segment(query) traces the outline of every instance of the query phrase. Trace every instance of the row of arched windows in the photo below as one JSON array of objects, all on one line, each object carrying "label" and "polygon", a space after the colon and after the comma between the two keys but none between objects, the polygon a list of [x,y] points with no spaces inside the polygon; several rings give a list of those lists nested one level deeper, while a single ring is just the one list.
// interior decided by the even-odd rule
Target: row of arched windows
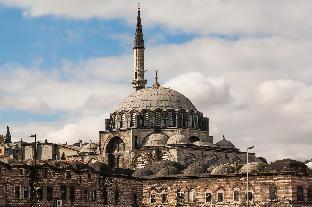
[{"label": "row of arched windows", "polygon": [[[186,203],[196,203],[198,198],[198,195],[195,189],[192,189],[187,192],[182,191],[181,189],[176,192],[176,201],[177,205],[182,205]],[[225,193],[223,189],[219,189],[213,193],[212,191],[208,190],[205,191],[203,197],[205,203],[210,203],[214,202],[219,203],[223,203],[225,200]],[[234,188],[232,196],[234,204],[243,201],[247,201],[247,197],[249,202],[253,202],[254,197],[253,192],[249,191],[248,194],[243,193],[242,195],[239,188]],[[161,203],[168,203],[168,192],[166,191],[162,191],[160,195],[160,198],[157,198],[157,196],[156,192],[152,191],[150,195],[150,203],[152,204],[157,202],[157,199],[161,199]],[[275,185],[271,185],[268,190],[269,196],[270,201],[276,201],[277,199],[277,189]],[[242,201],[242,196],[244,196]]]},{"label": "row of arched windows", "polygon": [[208,130],[208,118],[203,117],[202,113],[196,112],[191,111],[187,112],[183,110],[178,111],[170,110],[166,111],[158,110],[154,111],[146,110],[141,113],[138,112],[124,113],[123,112],[111,114],[111,118],[108,120],[106,125],[108,129],[112,129],[141,128],[159,127],[164,128],[170,127],[187,128],[192,128],[204,130]]}]

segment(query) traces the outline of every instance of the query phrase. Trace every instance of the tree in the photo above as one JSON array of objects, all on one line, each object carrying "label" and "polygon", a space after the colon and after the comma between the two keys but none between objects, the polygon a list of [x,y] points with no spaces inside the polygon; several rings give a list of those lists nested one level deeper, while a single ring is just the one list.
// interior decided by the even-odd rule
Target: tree
[{"label": "tree", "polygon": [[61,156],[61,160],[66,160],[66,157],[64,151]]}]

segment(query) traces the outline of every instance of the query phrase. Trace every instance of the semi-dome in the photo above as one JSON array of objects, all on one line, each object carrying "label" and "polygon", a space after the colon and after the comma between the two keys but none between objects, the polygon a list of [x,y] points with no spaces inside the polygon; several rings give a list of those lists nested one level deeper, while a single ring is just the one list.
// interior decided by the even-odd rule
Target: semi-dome
[{"label": "semi-dome", "polygon": [[157,109],[167,110],[170,109],[176,110],[183,109],[186,111],[191,111],[189,110],[197,111],[195,107],[190,100],[180,93],[172,89],[158,86],[158,87],[153,86],[149,88],[144,88],[136,91],[123,100],[116,109],[116,111],[129,111],[134,110],[141,111],[145,109],[148,109],[153,111]]},{"label": "semi-dome", "polygon": [[167,142],[168,138],[168,136],[164,134],[160,133],[153,133],[146,137],[144,141],[143,146],[149,147],[160,146],[165,146]]}]

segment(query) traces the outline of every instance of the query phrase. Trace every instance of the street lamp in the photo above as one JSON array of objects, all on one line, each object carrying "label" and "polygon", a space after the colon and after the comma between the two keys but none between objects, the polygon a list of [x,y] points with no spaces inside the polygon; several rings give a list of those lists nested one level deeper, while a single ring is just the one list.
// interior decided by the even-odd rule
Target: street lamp
[{"label": "street lamp", "polygon": [[35,165],[36,167],[37,155],[37,138],[36,134],[30,135],[31,138],[35,138],[35,144],[34,142],[35,146],[34,151],[34,157]]},{"label": "street lamp", "polygon": [[249,176],[248,178],[249,174],[248,176],[249,170],[249,164],[248,166],[249,160],[249,150],[253,149],[255,147],[253,146],[249,147],[247,149],[247,165],[246,163],[247,169],[247,197],[246,195],[247,199],[247,207],[249,207]]},{"label": "street lamp", "polygon": [[35,134],[31,135],[30,136],[30,137],[35,139],[34,154],[34,159],[35,163],[34,163],[33,180],[33,185],[31,191],[32,191],[32,195],[31,200],[33,201],[33,205],[31,206],[36,206],[37,198],[37,191],[36,184],[37,174],[36,170],[37,158],[37,135]]}]

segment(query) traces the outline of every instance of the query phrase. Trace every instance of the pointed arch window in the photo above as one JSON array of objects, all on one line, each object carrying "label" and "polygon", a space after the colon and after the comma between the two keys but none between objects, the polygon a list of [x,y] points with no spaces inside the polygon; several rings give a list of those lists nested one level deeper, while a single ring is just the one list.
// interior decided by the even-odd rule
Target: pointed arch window
[{"label": "pointed arch window", "polygon": [[161,127],[161,112],[160,111],[156,111],[155,114],[155,126],[157,127]]},{"label": "pointed arch window", "polygon": [[302,186],[298,186],[297,189],[297,201],[299,202],[303,202],[304,200],[304,190]]},{"label": "pointed arch window", "polygon": [[270,186],[269,191],[269,196],[271,201],[273,201],[277,200],[277,189],[275,185],[271,185],[273,186]]},{"label": "pointed arch window", "polygon": [[246,192],[246,200],[249,202],[253,202],[253,193],[249,191],[248,194]]},{"label": "pointed arch window", "polygon": [[161,202],[164,203],[168,203],[168,193],[166,189],[164,189],[161,194]]},{"label": "pointed arch window", "polygon": [[137,113],[135,112],[134,111],[131,115],[131,127],[135,127],[136,129],[137,125]]},{"label": "pointed arch window", "polygon": [[189,198],[188,196],[189,200],[189,203],[195,203],[196,201],[196,193],[195,189],[191,189],[189,192]]},{"label": "pointed arch window", "polygon": [[184,192],[182,190],[178,190],[177,193],[177,204],[179,205],[183,205],[184,203]]},{"label": "pointed arch window", "polygon": [[156,194],[153,190],[150,195],[150,202],[151,204],[156,203]]},{"label": "pointed arch window", "polygon": [[206,191],[205,194],[205,203],[211,203],[212,201],[212,193],[210,191]]},{"label": "pointed arch window", "polygon": [[240,198],[240,196],[239,189],[235,188],[233,194],[233,201],[235,202],[239,202]]},{"label": "pointed arch window", "polygon": [[149,117],[149,113],[148,112],[144,112],[143,117],[143,126],[145,127],[149,127],[150,126]]},{"label": "pointed arch window", "polygon": [[224,191],[221,189],[220,188],[217,192],[217,196],[216,194],[217,197],[216,198],[218,203],[223,203],[224,201]]},{"label": "pointed arch window", "polygon": [[121,116],[121,126],[119,127],[124,128],[126,127],[126,115],[124,112]]}]

